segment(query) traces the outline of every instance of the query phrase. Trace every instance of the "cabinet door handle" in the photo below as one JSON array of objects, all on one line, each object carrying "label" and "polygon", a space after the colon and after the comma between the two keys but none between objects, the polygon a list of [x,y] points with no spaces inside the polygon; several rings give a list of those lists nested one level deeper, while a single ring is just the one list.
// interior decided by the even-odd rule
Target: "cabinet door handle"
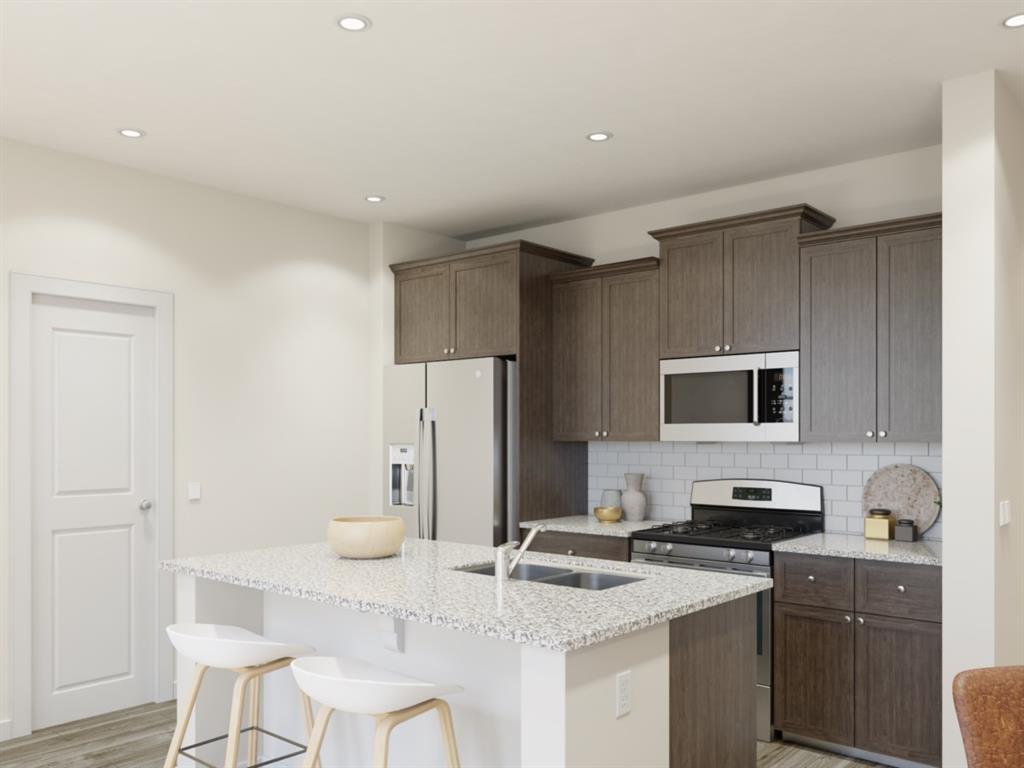
[{"label": "cabinet door handle", "polygon": [[883,430],[880,430],[878,434],[879,438],[885,438],[887,435],[887,431]]},{"label": "cabinet door handle", "polygon": [[900,593],[904,593],[906,592],[906,588],[902,585],[898,585],[896,590]]},{"label": "cabinet door handle", "polygon": [[724,350],[727,352],[731,350],[731,345],[727,344],[725,345],[724,346]]},{"label": "cabinet door handle", "polygon": [[815,576],[813,575],[808,575],[807,580],[812,583],[816,581]]},{"label": "cabinet door handle", "polygon": [[449,354],[449,348],[444,348],[443,352],[445,355]]},{"label": "cabinet door handle", "polygon": [[714,347],[714,351],[716,352],[720,352],[722,349],[721,345],[715,345]]},{"label": "cabinet door handle", "polygon": [[874,437],[874,431],[870,430],[867,430],[865,434],[866,437],[870,438]]},{"label": "cabinet door handle", "polygon": [[575,551],[576,550],[570,549],[567,550],[567,555],[572,556],[576,554]]},{"label": "cabinet door handle", "polygon": [[863,617],[857,617],[857,623],[860,625],[864,625],[865,623],[865,621]]},{"label": "cabinet door handle", "polygon": [[594,433],[594,437],[600,437],[600,435],[599,431],[595,431]]},{"label": "cabinet door handle", "polygon": [[845,615],[844,618],[846,623],[851,623],[851,618],[849,615]]},{"label": "cabinet door handle", "polygon": [[454,354],[456,351],[456,350],[453,346],[450,350],[450,354]]},{"label": "cabinet door handle", "polygon": [[608,431],[604,430],[606,431],[602,431],[602,437],[607,437],[608,435]]}]

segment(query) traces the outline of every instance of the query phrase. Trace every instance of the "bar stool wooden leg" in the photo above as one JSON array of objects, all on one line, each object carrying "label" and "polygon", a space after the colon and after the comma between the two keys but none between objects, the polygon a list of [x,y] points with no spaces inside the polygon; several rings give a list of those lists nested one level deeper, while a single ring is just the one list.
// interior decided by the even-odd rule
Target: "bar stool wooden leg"
[{"label": "bar stool wooden leg", "polygon": [[[300,697],[302,701],[303,711],[306,727],[307,744],[309,744],[312,734],[314,725],[314,721],[311,701],[308,695],[300,690]],[[321,768],[320,758],[317,755],[313,768]]]},{"label": "bar stool wooden leg", "polygon": [[389,745],[389,741],[391,732],[398,723],[391,714],[377,717],[374,742],[373,768],[386,768],[387,764]]},{"label": "bar stool wooden leg", "polygon": [[184,709],[176,725],[164,764],[164,768],[176,768],[179,751],[183,743],[185,733],[189,724],[203,679],[208,667],[196,664],[195,677]]},{"label": "bar stool wooden leg", "polygon": [[259,726],[261,699],[261,676],[255,676],[249,684],[250,706],[249,724],[252,729],[249,733],[248,744],[248,766],[254,766],[258,761],[259,731],[255,729]]},{"label": "bar stool wooden leg", "polygon": [[303,768],[312,768],[319,764],[319,755],[328,725],[334,710],[327,706],[322,706],[317,715],[316,720],[309,737],[304,761]]},{"label": "bar stool wooden leg", "polygon": [[242,709],[243,711],[246,690],[250,682],[259,673],[248,671],[243,671],[238,676],[234,685],[227,738],[227,743],[224,768],[235,768],[237,760],[241,735]]},{"label": "bar stool wooden leg", "polygon": [[436,708],[440,720],[443,738],[447,753],[449,768],[460,768],[460,764],[458,754],[453,722],[449,705],[446,701],[437,698],[436,703]]}]

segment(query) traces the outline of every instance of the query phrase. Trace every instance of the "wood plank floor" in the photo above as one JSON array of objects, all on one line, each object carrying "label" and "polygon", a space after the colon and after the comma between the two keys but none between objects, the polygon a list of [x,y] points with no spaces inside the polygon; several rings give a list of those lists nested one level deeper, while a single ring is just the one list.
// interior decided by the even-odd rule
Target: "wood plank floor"
[{"label": "wood plank floor", "polygon": [[[151,704],[41,730],[29,736],[0,743],[0,768],[161,768],[174,725],[175,703]],[[758,743],[758,768],[866,768],[875,764],[858,761],[782,742],[769,744]],[[181,766],[191,765],[191,761],[183,760]]]}]

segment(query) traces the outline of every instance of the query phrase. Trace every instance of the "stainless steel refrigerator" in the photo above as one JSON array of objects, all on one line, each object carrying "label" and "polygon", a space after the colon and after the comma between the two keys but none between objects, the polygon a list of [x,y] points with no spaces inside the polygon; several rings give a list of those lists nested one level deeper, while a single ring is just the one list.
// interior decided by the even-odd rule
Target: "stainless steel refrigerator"
[{"label": "stainless steel refrigerator", "polygon": [[491,546],[502,543],[519,528],[516,514],[515,363],[491,357],[386,367],[384,378],[384,512],[404,517],[408,536]]}]

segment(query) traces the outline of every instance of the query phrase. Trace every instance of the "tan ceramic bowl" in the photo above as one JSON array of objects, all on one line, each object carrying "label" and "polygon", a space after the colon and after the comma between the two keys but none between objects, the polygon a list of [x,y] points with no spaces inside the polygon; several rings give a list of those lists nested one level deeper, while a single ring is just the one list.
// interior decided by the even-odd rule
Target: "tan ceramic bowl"
[{"label": "tan ceramic bowl", "polygon": [[594,515],[601,523],[610,523],[617,522],[622,518],[623,512],[622,508],[617,506],[611,507],[598,506],[594,508]]},{"label": "tan ceramic bowl", "polygon": [[361,559],[381,558],[393,555],[400,550],[405,537],[405,525],[402,518],[394,516],[355,516],[351,517],[338,517],[331,520],[328,529],[328,540],[333,550],[339,555],[346,558]]}]

